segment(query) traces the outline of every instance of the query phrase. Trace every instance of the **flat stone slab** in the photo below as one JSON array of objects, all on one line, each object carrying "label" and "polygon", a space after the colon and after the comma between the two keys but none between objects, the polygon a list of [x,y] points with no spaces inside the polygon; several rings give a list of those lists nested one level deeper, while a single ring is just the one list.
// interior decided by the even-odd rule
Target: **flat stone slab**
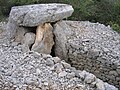
[{"label": "flat stone slab", "polygon": [[50,4],[38,4],[30,5],[18,6],[12,7],[10,14],[9,20],[13,20],[14,21],[20,26],[30,26],[30,27],[34,26],[38,26],[40,24],[47,22],[54,22],[60,20],[61,20],[70,16],[71,16],[74,10],[71,5],[63,4],[54,3]]}]

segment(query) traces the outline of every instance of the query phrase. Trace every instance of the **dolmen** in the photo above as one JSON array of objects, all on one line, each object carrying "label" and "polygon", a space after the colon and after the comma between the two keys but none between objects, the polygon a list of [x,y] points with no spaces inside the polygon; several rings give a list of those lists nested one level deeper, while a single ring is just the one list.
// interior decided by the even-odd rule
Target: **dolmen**
[{"label": "dolmen", "polygon": [[51,50],[54,44],[53,36],[54,38],[54,36],[52,32],[53,28],[52,23],[54,23],[61,20],[66,18],[72,15],[72,14],[74,10],[71,5],[63,4],[51,3],[53,4],[38,4],[30,5],[18,6],[12,7],[9,17],[9,20],[7,25],[7,29],[9,34],[8,37],[13,39],[14,38],[16,42],[20,42],[23,46],[23,51],[26,52],[32,50],[36,51],[40,53],[50,54],[51,52]]}]

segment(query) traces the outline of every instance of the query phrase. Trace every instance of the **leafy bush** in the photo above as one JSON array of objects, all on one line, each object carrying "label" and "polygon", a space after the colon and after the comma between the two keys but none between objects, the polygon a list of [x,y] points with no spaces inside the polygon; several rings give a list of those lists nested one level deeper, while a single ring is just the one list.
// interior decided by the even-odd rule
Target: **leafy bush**
[{"label": "leafy bush", "polygon": [[114,30],[120,33],[120,25],[114,22],[110,22],[110,24],[113,29]]}]

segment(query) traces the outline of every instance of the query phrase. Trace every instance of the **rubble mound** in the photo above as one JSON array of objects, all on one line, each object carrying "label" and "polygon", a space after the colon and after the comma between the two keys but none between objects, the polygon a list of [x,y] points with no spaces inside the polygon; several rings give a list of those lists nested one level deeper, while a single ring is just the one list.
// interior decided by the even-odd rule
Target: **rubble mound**
[{"label": "rubble mound", "polygon": [[[120,38],[119,34],[114,31],[112,31],[110,27],[105,27],[104,25],[97,23],[84,22],[74,21],[62,21],[62,19],[70,17],[74,10],[71,5],[63,4],[59,4],[53,3],[55,4],[36,4],[32,5],[16,6],[12,8],[10,14],[8,22],[4,27],[0,28],[0,90],[118,90],[117,88],[103,81],[106,81],[119,87],[120,83],[120,42]],[[56,57],[52,57],[50,54],[55,52]],[[98,79],[97,77],[101,78],[102,80]],[[92,74],[88,72],[94,73]]]},{"label": "rubble mound", "polygon": [[106,81],[120,88],[119,85],[120,87],[120,34],[112,30],[113,29],[109,26],[106,26],[102,24],[98,23],[92,23],[88,21],[63,21],[56,23],[54,26],[55,44],[55,55],[65,60],[78,69],[83,70],[85,70],[94,74],[98,77],[102,79],[104,81]]},{"label": "rubble mound", "polygon": [[0,86],[0,90],[119,90],[113,86],[108,84],[97,78],[92,74],[83,70],[84,71],[77,70],[69,64],[57,57],[53,57],[49,55],[45,54],[41,54],[36,52],[31,51],[27,53],[23,53],[22,50],[21,46],[19,43],[15,42],[11,42],[8,44],[3,44],[3,42],[0,46]]}]

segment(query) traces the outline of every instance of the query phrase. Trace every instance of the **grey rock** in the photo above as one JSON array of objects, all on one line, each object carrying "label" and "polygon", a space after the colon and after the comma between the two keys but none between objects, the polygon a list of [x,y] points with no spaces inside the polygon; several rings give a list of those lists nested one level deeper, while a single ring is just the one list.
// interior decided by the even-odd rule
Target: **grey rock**
[{"label": "grey rock", "polygon": [[83,71],[79,73],[80,78],[84,80],[87,75],[89,75],[89,73],[84,70]]},{"label": "grey rock", "polygon": [[16,46],[20,43],[18,42],[13,42],[12,41],[11,46]]},{"label": "grey rock", "polygon": [[116,70],[119,75],[120,75],[120,68],[117,68]]},{"label": "grey rock", "polygon": [[68,73],[66,77],[70,79],[75,77],[75,73],[73,72],[69,73]]},{"label": "grey rock", "polygon": [[27,33],[26,33],[23,40],[23,43],[29,46],[29,47],[34,43],[35,39],[35,34],[31,32]]},{"label": "grey rock", "polygon": [[[15,41],[18,42],[23,43],[24,36],[28,31],[29,30],[23,27],[15,26],[17,27],[16,30],[15,37]],[[28,36],[28,35],[27,34],[27,36]]]},{"label": "grey rock", "polygon": [[79,73],[83,72],[79,70],[76,70],[75,72],[75,76],[79,78],[80,78],[80,74]]},{"label": "grey rock", "polygon": [[118,76],[118,73],[115,71],[110,71],[109,74],[112,75]]},{"label": "grey rock", "polygon": [[108,84],[109,83],[105,83],[105,90],[119,90],[117,88],[113,86]]},{"label": "grey rock", "polygon": [[67,72],[63,71],[59,73],[59,77],[65,77],[67,74]]},{"label": "grey rock", "polygon": [[74,72],[76,71],[76,68],[74,67],[70,67],[69,69]]},{"label": "grey rock", "polygon": [[64,67],[63,66],[61,63],[58,63],[54,65],[54,70],[58,73],[62,72]]},{"label": "grey rock", "polygon": [[33,44],[35,40],[35,34],[33,33],[26,33],[23,39],[22,38],[23,43],[22,41],[23,44],[22,49],[23,52],[27,52],[31,50],[30,49]]},{"label": "grey rock", "polygon": [[64,4],[60,4],[54,3],[52,4],[40,4],[30,5],[18,6],[12,7],[10,14],[10,15],[9,19],[11,19],[17,23],[18,25],[27,26],[39,26],[37,25],[42,24],[46,22],[54,22],[60,20],[61,20],[70,16],[71,16],[71,15],[73,12],[74,11],[71,5]]},{"label": "grey rock", "polygon": [[[56,38],[55,41],[56,42],[55,45],[55,55],[62,59],[66,60],[67,58],[67,51],[66,46],[67,40],[66,36],[67,38],[67,33],[70,31],[65,29],[67,29],[66,25],[67,24],[63,22],[62,24],[62,22],[58,22],[58,23],[54,25],[54,34]],[[65,26],[65,27],[64,28],[64,26]]]},{"label": "grey rock", "polygon": [[8,36],[9,39],[14,38],[16,33],[18,29],[18,25],[12,20],[9,20],[6,27],[7,32],[6,32]]},{"label": "grey rock", "polygon": [[47,60],[46,58],[46,65],[50,66],[54,66],[54,61],[52,59],[48,58]]},{"label": "grey rock", "polygon": [[88,74],[85,78],[85,80],[84,81],[89,84],[95,81],[96,78],[95,75],[91,74]]},{"label": "grey rock", "polygon": [[44,85],[47,86],[49,85],[48,82],[44,82]]},{"label": "grey rock", "polygon": [[97,90],[106,90],[104,84],[104,82],[102,80],[98,79],[97,78],[96,83]]},{"label": "grey rock", "polygon": [[71,67],[72,66],[64,61],[61,61],[62,65],[63,63],[64,68],[66,68],[66,69]]},{"label": "grey rock", "polygon": [[61,61],[62,60],[58,57],[53,57],[53,59],[55,63],[56,65],[56,63],[60,63]]},{"label": "grey rock", "polygon": [[99,57],[100,51],[101,50],[94,49],[90,49],[92,50],[88,51],[88,57],[91,58]]},{"label": "grey rock", "polygon": [[36,74],[38,75],[42,73],[42,72],[38,67],[36,70]]}]

